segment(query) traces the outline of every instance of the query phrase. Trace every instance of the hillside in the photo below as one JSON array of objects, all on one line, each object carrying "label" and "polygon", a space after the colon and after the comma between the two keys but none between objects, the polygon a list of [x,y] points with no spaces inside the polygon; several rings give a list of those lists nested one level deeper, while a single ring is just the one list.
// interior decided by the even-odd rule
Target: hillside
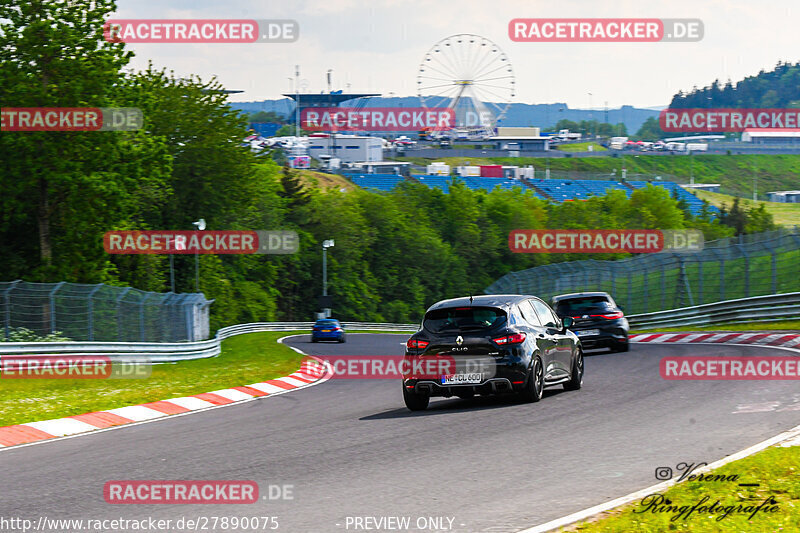
[{"label": "hillside", "polygon": [[724,108],[793,108],[800,107],[800,63],[792,64],[780,61],[772,71],[760,71],[757,75],[747,77],[734,85],[729,81],[723,85],[716,80],[708,86],[701,89],[695,89],[687,93],[680,92],[673,97],[670,107],[677,108],[705,108],[709,107]]},{"label": "hillside", "polygon": [[[758,202],[758,204],[764,204],[767,210],[773,217],[776,224],[784,226],[792,226],[796,225],[800,226],[800,204],[768,202]],[[723,204],[730,208],[733,203],[734,197],[725,194],[702,191],[696,191],[696,196],[718,207],[722,207]],[[744,198],[740,198],[739,201],[743,208],[750,209],[758,205],[751,200]]]},{"label": "hillside", "polygon": [[339,175],[300,169],[297,171],[300,179],[306,187],[310,187],[324,189],[352,189],[356,186],[344,177]]}]

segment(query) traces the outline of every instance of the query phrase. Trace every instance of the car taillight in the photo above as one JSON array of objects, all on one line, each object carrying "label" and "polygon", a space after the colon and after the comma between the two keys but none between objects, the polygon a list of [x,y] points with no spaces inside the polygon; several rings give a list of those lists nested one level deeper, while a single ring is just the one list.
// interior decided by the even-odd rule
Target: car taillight
[{"label": "car taillight", "polygon": [[612,314],[606,315],[590,315],[593,317],[601,317],[610,320],[618,319],[623,317],[625,315],[621,312],[617,312]]},{"label": "car taillight", "polygon": [[334,331],[342,331],[342,328],[338,327],[336,327],[335,326]]},{"label": "car taillight", "polygon": [[526,338],[526,333],[517,333],[511,335],[492,339],[494,342],[501,345],[516,344],[522,343]]},{"label": "car taillight", "polygon": [[406,344],[408,349],[424,349],[429,345],[429,341],[424,341],[412,338],[408,340]]}]

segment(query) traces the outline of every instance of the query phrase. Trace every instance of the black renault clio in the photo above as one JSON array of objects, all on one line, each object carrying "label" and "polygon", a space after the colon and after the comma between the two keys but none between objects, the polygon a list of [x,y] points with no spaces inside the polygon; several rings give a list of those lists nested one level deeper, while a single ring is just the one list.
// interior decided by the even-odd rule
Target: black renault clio
[{"label": "black renault clio", "polygon": [[581,342],[569,329],[571,318],[560,320],[548,305],[538,298],[524,295],[481,295],[445,300],[435,304],[426,311],[420,330],[407,341],[404,361],[403,394],[406,405],[410,410],[424,410],[432,397],[452,397],[468,398],[478,394],[485,395],[506,393],[515,394],[522,401],[535,402],[540,400],[545,387],[561,384],[568,390],[578,390],[582,385],[584,368]]}]

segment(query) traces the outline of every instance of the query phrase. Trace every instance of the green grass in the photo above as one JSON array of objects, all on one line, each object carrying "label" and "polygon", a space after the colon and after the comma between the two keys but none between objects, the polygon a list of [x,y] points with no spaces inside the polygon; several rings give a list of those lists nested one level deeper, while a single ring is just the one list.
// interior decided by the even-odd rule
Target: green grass
[{"label": "green grass", "polygon": [[235,336],[223,341],[222,352],[218,357],[170,364],[153,365],[150,378],[141,379],[0,379],[0,426],[50,419],[212,391],[235,386],[245,385],[291,374],[299,368],[302,357],[287,346],[276,343],[277,339],[294,332],[267,332]]},{"label": "green grass", "polygon": [[738,324],[720,324],[709,326],[690,326],[644,329],[631,328],[631,332],[636,334],[645,333],[665,332],[698,331],[716,331],[720,332],[735,331],[776,331],[797,330],[800,334],[800,320],[789,320],[785,321],[765,322],[762,323],[753,322]]},{"label": "green grass", "polygon": [[585,142],[583,143],[573,143],[561,145],[557,145],[556,149],[563,152],[585,152],[589,151],[588,147],[591,146],[593,147],[592,151],[598,152],[603,151],[608,151],[605,147],[593,142]]},{"label": "green grass", "polygon": [[[731,481],[684,481],[664,492],[663,496],[675,506],[693,506],[703,498],[708,497],[704,505],[710,505],[719,499],[719,505],[758,505],[770,496],[776,500],[777,510],[771,513],[758,512],[751,520],[748,514],[730,513],[727,517],[717,520],[723,513],[695,512],[690,515],[671,520],[678,513],[645,511],[648,507],[640,500],[603,514],[592,521],[583,522],[560,530],[587,533],[646,533],[691,531],[695,533],[730,532],[781,532],[786,533],[800,531],[800,446],[784,447],[774,447],[723,466],[712,473],[726,476],[737,475],[738,479]],[[739,487],[738,483],[758,483],[758,487]]]},{"label": "green grass", "polygon": [[[796,203],[760,202],[753,202],[752,199],[743,198],[739,198],[740,205],[748,209],[758,207],[758,204],[764,204],[766,209],[773,217],[776,224],[784,226],[789,226],[800,225],[800,204]],[[734,200],[734,196],[724,194],[697,190],[699,191],[695,191],[698,198],[705,200],[715,206],[720,207],[724,204],[730,209]]]}]

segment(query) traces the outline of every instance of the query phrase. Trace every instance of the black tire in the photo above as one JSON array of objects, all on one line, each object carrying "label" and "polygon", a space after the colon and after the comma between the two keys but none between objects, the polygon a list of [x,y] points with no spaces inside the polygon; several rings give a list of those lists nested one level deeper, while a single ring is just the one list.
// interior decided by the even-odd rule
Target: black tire
[{"label": "black tire", "polygon": [[312,337],[311,342],[314,343],[318,342],[318,339],[316,339]]},{"label": "black tire", "polygon": [[627,339],[623,342],[620,342],[615,344],[611,349],[612,352],[628,352],[629,350],[629,343]]},{"label": "black tire", "polygon": [[572,366],[572,371],[570,380],[563,385],[564,389],[570,391],[578,390],[582,387],[584,371],[584,361],[582,351],[579,349]]},{"label": "black tire", "polygon": [[543,395],[544,383],[544,374],[541,361],[538,356],[535,356],[527,379],[524,388],[517,394],[520,401],[527,403],[532,403],[540,401]]},{"label": "black tire", "polygon": [[412,411],[419,411],[424,410],[429,406],[430,396],[409,391],[403,384],[403,395],[406,407]]},{"label": "black tire", "polygon": [[338,342],[341,343],[347,342],[346,341],[344,336],[342,336],[340,337]]}]

